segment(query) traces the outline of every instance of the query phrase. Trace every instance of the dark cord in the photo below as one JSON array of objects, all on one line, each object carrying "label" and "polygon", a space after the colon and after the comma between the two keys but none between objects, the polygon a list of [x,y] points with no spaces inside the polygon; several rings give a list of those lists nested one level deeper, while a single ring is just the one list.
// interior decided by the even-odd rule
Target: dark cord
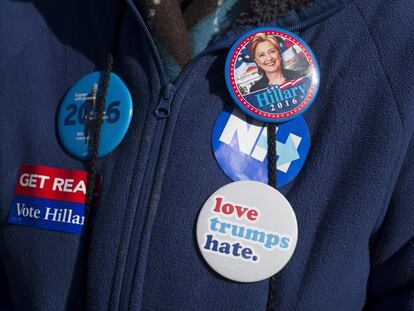
[{"label": "dark cord", "polygon": [[109,49],[102,80],[99,81],[97,106],[95,115],[96,117],[93,130],[89,137],[88,147],[89,157],[87,184],[87,189],[85,201],[85,208],[84,241],[86,248],[85,262],[86,286],[84,305],[84,309],[87,310],[88,301],[87,296],[87,283],[89,252],[89,246],[91,242],[92,228],[92,221],[94,212],[94,208],[97,196],[97,181],[100,182],[102,178],[98,177],[97,164],[100,138],[107,94],[114,60],[113,56],[117,51],[118,44],[125,4],[125,0],[117,0],[117,14],[115,24],[115,28]]},{"label": "dark cord", "polygon": [[[115,28],[110,45],[108,56],[107,56],[104,74],[102,81],[102,85],[99,86],[95,126],[89,141],[88,149],[90,158],[88,170],[88,176],[86,200],[86,216],[90,215],[89,214],[94,196],[94,190],[96,181],[97,169],[96,170],[100,136],[103,120],[103,113],[105,109],[106,96],[109,85],[110,76],[113,66],[113,56],[117,51],[118,43],[122,22],[122,18],[125,7],[125,0],[117,0],[117,14],[115,24]],[[88,222],[90,222],[89,218]]]},{"label": "dark cord", "polygon": [[[102,126],[103,114],[105,107],[106,97],[113,64],[113,58],[110,53],[108,56],[101,89],[98,92],[98,100],[95,127],[90,137],[88,148],[91,150],[91,158],[89,164],[87,182],[87,186],[85,210],[85,219],[84,230],[86,250],[85,263],[85,268],[86,278],[87,280],[89,253],[89,246],[91,238],[91,234],[92,230],[91,225],[93,213],[92,205],[95,198],[96,183],[97,177],[97,161],[100,135]],[[84,307],[87,311],[87,291],[85,294],[85,303]]]},{"label": "dark cord", "polygon": [[[276,131],[276,125],[273,123],[267,123],[267,133],[268,139],[267,137],[268,147],[268,184],[273,187],[277,189],[277,173],[276,160],[277,156]],[[276,280],[275,276],[272,276],[269,281],[269,290],[268,295],[267,310],[270,311],[274,309],[272,307],[274,300],[275,284]]]},{"label": "dark cord", "polygon": [[85,226],[86,244],[89,244],[92,217],[91,208],[93,204],[97,178],[97,163],[101,130],[103,121],[103,114],[105,109],[106,97],[109,85],[110,77],[113,67],[113,63],[114,61],[113,56],[117,51],[119,38],[125,6],[125,0],[117,0],[117,14],[115,22],[115,28],[110,45],[109,52],[106,61],[105,69],[98,90],[97,110],[95,111],[96,119],[94,123],[94,127],[92,132],[89,136],[88,150],[89,154],[89,159],[86,197],[85,204]]},{"label": "dark cord", "polygon": [[276,188],[276,144],[275,140],[276,132],[276,125],[270,122],[267,126],[267,130],[268,156],[268,184],[271,186]]},{"label": "dark cord", "polygon": [[107,92],[109,85],[110,75],[112,70],[113,64],[113,56],[109,53],[107,60],[103,78],[102,86],[98,93],[96,120],[95,127],[90,138],[89,144],[91,152],[91,157],[89,165],[87,185],[86,210],[86,215],[89,215],[90,210],[92,202],[94,195],[94,191],[96,180],[97,169],[96,166],[98,154],[100,134],[101,132],[103,118],[103,114],[105,106]]}]

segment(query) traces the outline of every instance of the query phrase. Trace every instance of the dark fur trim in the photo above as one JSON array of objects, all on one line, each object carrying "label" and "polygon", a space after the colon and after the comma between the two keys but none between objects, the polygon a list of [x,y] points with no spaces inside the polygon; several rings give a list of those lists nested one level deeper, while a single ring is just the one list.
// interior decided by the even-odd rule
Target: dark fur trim
[{"label": "dark fur trim", "polygon": [[239,19],[236,20],[234,24],[235,26],[246,25],[255,25],[259,23],[266,22],[273,20],[280,16],[284,15],[288,12],[300,6],[311,2],[313,0],[249,0],[249,6],[246,12],[242,13]]}]

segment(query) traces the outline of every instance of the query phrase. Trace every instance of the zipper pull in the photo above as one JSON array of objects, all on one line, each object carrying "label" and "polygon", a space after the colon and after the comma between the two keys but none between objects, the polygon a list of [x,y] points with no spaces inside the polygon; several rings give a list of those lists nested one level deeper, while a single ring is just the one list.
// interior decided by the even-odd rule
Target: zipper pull
[{"label": "zipper pull", "polygon": [[175,91],[173,84],[169,83],[163,89],[162,96],[160,101],[155,111],[156,116],[162,119],[167,118],[170,114],[170,110]]}]

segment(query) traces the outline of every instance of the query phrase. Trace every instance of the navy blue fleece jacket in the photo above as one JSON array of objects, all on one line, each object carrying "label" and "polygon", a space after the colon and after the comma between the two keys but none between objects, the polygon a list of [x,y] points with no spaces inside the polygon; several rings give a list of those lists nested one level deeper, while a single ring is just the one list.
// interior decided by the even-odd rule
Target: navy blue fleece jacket
[{"label": "navy blue fleece jacket", "polygon": [[[268,297],[268,281],[246,284],[229,281],[216,275],[202,259],[195,243],[194,230],[199,210],[210,194],[230,181],[217,164],[211,149],[211,133],[214,122],[224,107],[234,105],[227,91],[223,71],[225,59],[230,46],[245,32],[256,26],[244,26],[227,32],[210,45],[207,51],[190,62],[175,82],[173,96],[169,96],[169,116],[157,117],[154,110],[170,88],[144,28],[135,2],[128,1],[123,19],[118,53],[115,57],[114,71],[125,81],[133,96],[134,114],[128,133],[118,148],[97,163],[104,176],[100,200],[94,218],[90,245],[86,248],[84,235],[80,235],[9,224],[7,220],[20,165],[24,163],[70,169],[85,169],[85,163],[69,156],[60,145],[55,129],[58,106],[67,89],[76,81],[90,72],[103,69],[114,25],[113,3],[109,1],[42,1],[16,0],[0,2],[0,128],[1,136],[0,169],[0,310],[79,310],[87,299],[89,310],[265,310]],[[296,31],[312,48],[320,64],[321,80],[318,99],[304,115],[313,140],[307,162],[297,178],[281,190],[296,211],[299,229],[298,244],[293,258],[277,276],[274,309],[280,310],[414,310],[414,142],[412,138],[414,122],[413,96],[414,2],[405,0],[316,0],[312,3],[266,25],[289,28],[297,25]],[[89,260],[85,266],[86,250]]]}]

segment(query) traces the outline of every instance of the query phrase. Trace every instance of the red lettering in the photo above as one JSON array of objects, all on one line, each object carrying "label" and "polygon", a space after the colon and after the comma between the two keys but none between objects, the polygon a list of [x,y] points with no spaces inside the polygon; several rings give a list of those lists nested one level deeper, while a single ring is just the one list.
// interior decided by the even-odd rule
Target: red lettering
[{"label": "red lettering", "polygon": [[254,209],[250,209],[248,212],[246,217],[251,221],[256,221],[258,216],[258,211]]},{"label": "red lettering", "polygon": [[224,204],[222,208],[222,212],[227,215],[229,215],[233,214],[234,210],[234,206],[228,203]]},{"label": "red lettering", "polygon": [[217,213],[222,213],[226,215],[233,215],[235,210],[237,218],[241,219],[245,216],[249,221],[256,221],[259,215],[259,214],[258,210],[254,209],[255,208],[244,207],[236,205],[234,207],[234,205],[230,203],[226,203],[222,205],[224,198],[220,197],[216,197],[216,203],[214,208],[213,211]]},{"label": "red lettering", "polygon": [[216,205],[214,209],[212,210],[215,212],[220,213],[220,207],[223,200],[223,198],[219,197],[217,197],[216,200]]},{"label": "red lettering", "polygon": [[239,218],[242,218],[243,216],[249,209],[248,207],[243,207],[235,205],[237,206],[235,206],[237,214]]}]

